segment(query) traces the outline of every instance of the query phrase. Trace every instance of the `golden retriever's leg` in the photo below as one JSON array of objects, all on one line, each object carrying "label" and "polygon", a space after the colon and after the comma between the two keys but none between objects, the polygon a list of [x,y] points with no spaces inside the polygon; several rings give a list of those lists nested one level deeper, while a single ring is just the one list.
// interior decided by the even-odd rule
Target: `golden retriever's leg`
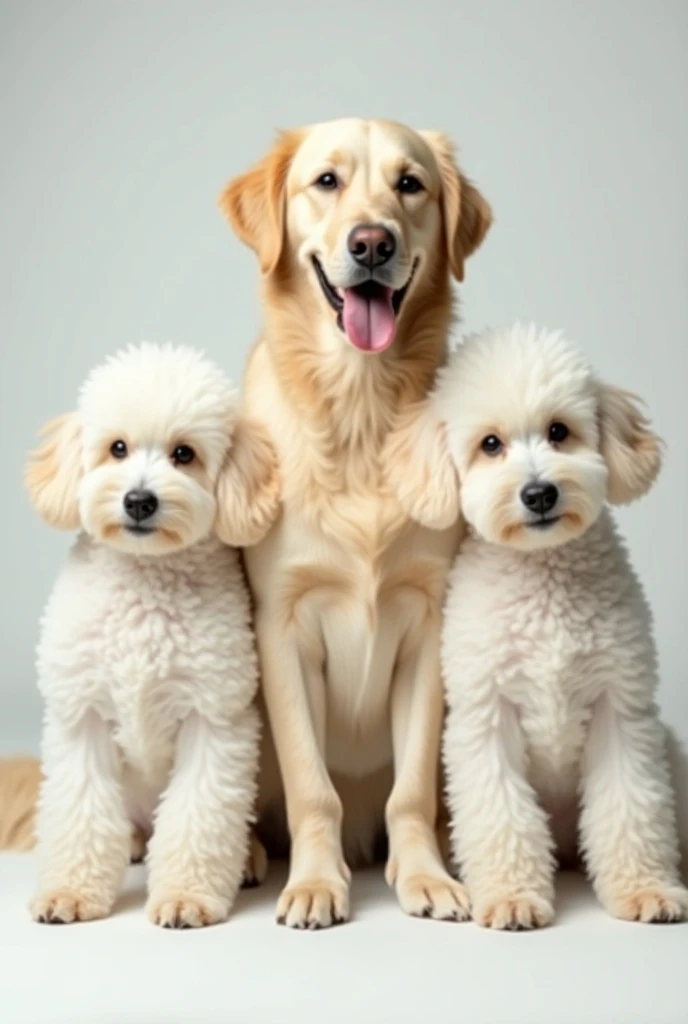
[{"label": "golden retriever's leg", "polygon": [[395,886],[402,908],[409,914],[445,920],[462,920],[470,916],[466,890],[448,874],[443,864],[435,830],[437,811],[437,780],[443,709],[442,688],[439,661],[439,632],[435,624],[428,624],[420,651],[400,663],[394,679],[391,698],[392,732],[395,766],[395,782],[386,810],[390,849],[386,877],[389,884]]},{"label": "golden retriever's leg", "polygon": [[322,671],[311,667],[304,671],[293,631],[275,635],[275,616],[263,616],[258,613],[256,629],[261,661],[262,685],[284,786],[291,843],[291,858],[288,882],[278,902],[277,917],[279,922],[295,928],[321,928],[346,920],[348,913],[350,873],[343,859],[341,840],[342,805],[328,774],[323,754],[325,735],[325,685]]}]

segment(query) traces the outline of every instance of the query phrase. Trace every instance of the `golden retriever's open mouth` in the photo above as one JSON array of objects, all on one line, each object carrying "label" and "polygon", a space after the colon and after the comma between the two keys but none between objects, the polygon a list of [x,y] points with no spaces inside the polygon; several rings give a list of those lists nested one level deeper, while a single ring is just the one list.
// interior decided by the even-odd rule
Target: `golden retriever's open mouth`
[{"label": "golden retriever's open mouth", "polygon": [[393,342],[396,332],[396,320],[417,268],[417,259],[406,283],[401,289],[393,290],[372,279],[351,288],[338,289],[330,283],[318,259],[313,256],[313,265],[322,290],[328,302],[337,314],[337,324],[354,346],[361,351],[379,353],[388,348]]}]

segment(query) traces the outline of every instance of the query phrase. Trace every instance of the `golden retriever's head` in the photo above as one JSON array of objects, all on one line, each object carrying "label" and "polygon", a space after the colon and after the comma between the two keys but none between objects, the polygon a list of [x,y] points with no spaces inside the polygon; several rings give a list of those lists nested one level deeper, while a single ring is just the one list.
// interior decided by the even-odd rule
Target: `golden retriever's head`
[{"label": "golden retriever's head", "polygon": [[406,421],[389,443],[387,462],[390,482],[409,515],[428,526],[442,529],[457,519],[459,507],[468,523],[488,542],[528,550],[557,546],[584,534],[597,519],[605,502],[624,505],[647,493],[661,467],[662,445],[632,395],[598,381],[582,355],[558,334],[518,325],[467,340],[441,371],[434,395],[406,415]]},{"label": "golden retriever's head", "polygon": [[281,135],[271,152],[255,168],[229,183],[219,203],[239,237],[256,251],[264,275],[274,275],[300,265],[323,312],[356,349],[368,353],[382,352],[393,343],[406,308],[429,281],[446,280],[449,272],[462,281],[465,259],[480,245],[491,223],[490,206],[457,167],[450,144],[440,133],[418,132],[392,122],[345,119]]},{"label": "golden retriever's head", "polygon": [[27,464],[26,481],[32,503],[45,521],[58,528],[82,529],[96,541],[135,555],[164,555],[190,546],[215,532],[225,543],[242,546],[259,541],[278,516],[279,486],[276,454],[262,430],[239,415],[238,394],[223,373],[201,354],[189,348],[143,344],[118,353],[92,372],[82,389],[76,410],[47,425],[43,443]]}]

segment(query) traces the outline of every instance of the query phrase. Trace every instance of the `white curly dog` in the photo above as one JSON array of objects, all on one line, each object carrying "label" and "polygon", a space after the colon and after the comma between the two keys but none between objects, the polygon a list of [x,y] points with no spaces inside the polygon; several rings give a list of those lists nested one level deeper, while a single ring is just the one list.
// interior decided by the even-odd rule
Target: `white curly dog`
[{"label": "white curly dog", "polygon": [[544,926],[554,918],[555,859],[574,860],[581,851],[601,903],[615,916],[633,921],[683,920],[688,911],[688,893],[680,884],[674,802],[662,726],[656,710],[657,662],[649,609],[605,502],[627,504],[649,490],[660,468],[661,446],[632,396],[598,382],[583,357],[557,334],[519,326],[467,340],[442,371],[434,394],[400,429],[394,443],[407,451],[406,471],[391,482],[409,513],[427,526],[444,527],[462,512],[470,530],[449,578],[442,651],[448,715],[443,746],[454,855],[469,890],[474,920],[493,929]]},{"label": "white curly dog", "polygon": [[130,856],[133,833],[151,838],[148,850],[150,920],[166,927],[193,927],[225,920],[233,903],[249,848],[249,826],[256,789],[259,720],[256,708],[257,668],[247,591],[235,545],[251,544],[266,532],[278,510],[276,459],[257,427],[238,418],[238,395],[215,365],[192,349],[144,344],[121,352],[91,374],[83,386],[76,411],[48,425],[46,441],[27,466],[29,496],[43,518],[56,527],[80,530],[45,610],[38,654],[39,685],[46,703],[43,743],[43,782],[38,821],[39,887],[30,909],[37,921],[63,923],[106,916],[113,906]]}]

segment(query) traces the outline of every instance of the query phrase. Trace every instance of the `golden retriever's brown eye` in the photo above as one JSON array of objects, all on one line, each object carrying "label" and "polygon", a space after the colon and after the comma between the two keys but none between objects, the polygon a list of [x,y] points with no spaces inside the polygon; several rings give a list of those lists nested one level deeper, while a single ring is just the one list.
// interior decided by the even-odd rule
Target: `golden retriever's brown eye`
[{"label": "golden retriever's brown eye", "polygon": [[495,435],[487,435],[482,441],[480,446],[482,451],[489,456],[494,456],[500,453],[503,449],[504,445],[500,438]]},{"label": "golden retriever's brown eye", "polygon": [[569,435],[569,428],[564,424],[558,421],[552,423],[549,428],[548,437],[549,441],[554,444],[563,443]]},{"label": "golden retriever's brown eye", "polygon": [[418,178],[409,174],[404,174],[399,180],[396,187],[399,192],[403,194],[415,194],[424,190],[424,186]]},{"label": "golden retriever's brown eye", "polygon": [[121,440],[115,440],[110,447],[110,454],[117,459],[123,459],[127,457],[128,451],[126,443]]},{"label": "golden retriever's brown eye", "polygon": [[314,183],[319,188],[323,190],[333,190],[337,188],[339,183],[335,174],[331,172],[326,172],[318,177]]},{"label": "golden retriever's brown eye", "polygon": [[180,445],[172,452],[172,460],[177,465],[188,465],[195,459],[195,451],[189,445]]}]

